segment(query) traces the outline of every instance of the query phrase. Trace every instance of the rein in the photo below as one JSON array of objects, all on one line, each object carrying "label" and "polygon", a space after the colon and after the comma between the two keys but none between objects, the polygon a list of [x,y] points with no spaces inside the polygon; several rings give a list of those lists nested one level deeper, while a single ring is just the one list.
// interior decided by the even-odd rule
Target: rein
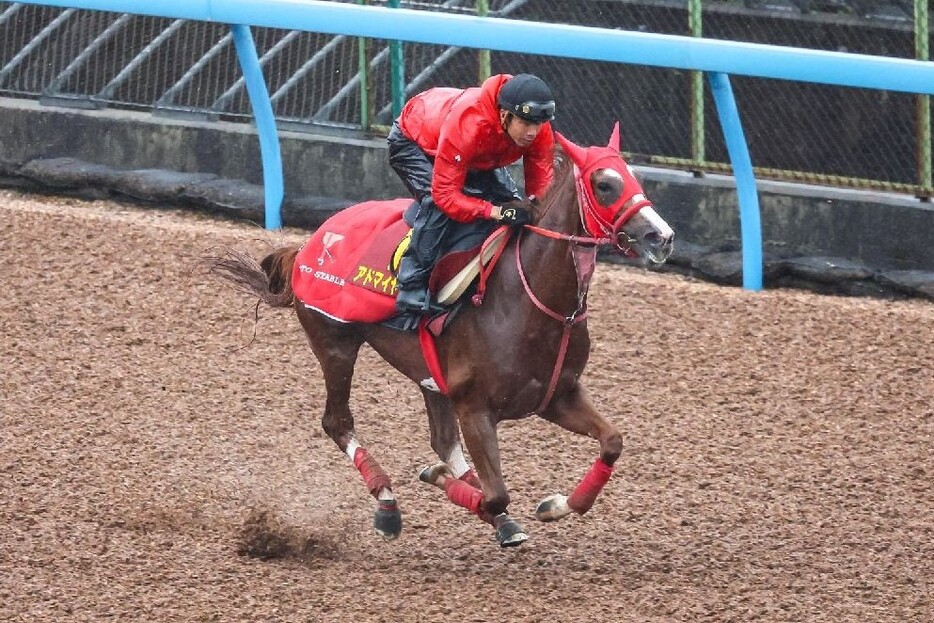
[{"label": "rein", "polygon": [[[584,187],[583,176],[575,163],[574,169],[581,225],[590,236],[581,236],[563,233],[526,224],[524,228],[542,236],[558,240],[564,240],[570,243],[577,282],[577,307],[571,314],[564,316],[546,306],[532,291],[522,264],[520,250],[522,235],[517,238],[515,248],[517,269],[526,294],[537,308],[546,315],[563,324],[563,330],[557,356],[545,395],[538,407],[527,415],[540,414],[548,405],[554,394],[566,356],[572,328],[587,318],[586,300],[595,267],[598,247],[613,244],[628,254],[631,250],[630,245],[635,241],[627,235],[625,243],[619,240],[623,224],[645,205],[650,204],[641,193],[633,196],[621,207],[619,215],[613,224],[601,218]],[[588,226],[588,222],[595,222],[605,235],[601,237],[595,237]]]},{"label": "rein", "polygon": [[[575,163],[574,168],[581,225],[588,236],[568,234],[528,224],[522,228],[551,239],[568,241],[571,247],[577,283],[577,308],[568,315],[564,315],[551,309],[540,300],[532,290],[522,263],[520,251],[523,231],[516,239],[515,251],[516,267],[525,292],[535,307],[547,316],[564,325],[556,359],[545,395],[536,409],[528,413],[527,416],[540,414],[549,404],[554,394],[566,356],[572,329],[587,318],[587,293],[595,270],[597,250],[601,246],[614,244],[625,253],[631,252],[631,244],[636,241],[627,235],[625,241],[620,241],[620,236],[624,234],[621,226],[640,209],[650,203],[641,193],[633,196],[621,207],[620,212],[614,223],[609,223],[600,217],[583,186],[580,172]],[[487,279],[506,245],[504,244],[498,251],[494,259],[485,266],[481,265],[479,286],[471,301],[476,306],[482,305]],[[595,221],[605,235],[601,237],[594,236],[588,227],[588,221]],[[545,209],[546,213],[551,207],[552,203]]]},{"label": "rein", "polygon": [[607,237],[600,238],[572,235],[546,229],[528,224],[523,227],[539,235],[559,240],[565,240],[576,245],[593,245],[600,246],[614,243],[613,238]]},{"label": "rein", "polygon": [[515,248],[516,264],[519,276],[527,295],[535,306],[547,316],[563,324],[563,329],[558,352],[546,392],[539,406],[527,415],[539,414],[546,408],[554,394],[567,351],[572,328],[587,318],[586,300],[589,287],[595,268],[598,245],[611,242],[607,239],[599,239],[567,235],[527,225],[534,232],[555,239],[568,240],[572,245],[572,253],[577,281],[577,307],[571,314],[564,316],[546,306],[532,291],[522,264],[520,250],[522,235],[517,238]]},{"label": "rein", "polygon": [[[601,246],[613,243],[613,239],[571,235],[526,224],[524,228],[542,236],[558,240],[565,240],[571,244],[577,283],[577,308],[567,316],[551,309],[540,300],[532,290],[522,264],[520,251],[523,231],[516,239],[515,251],[516,267],[525,292],[537,309],[564,326],[558,352],[547,390],[539,406],[526,416],[539,414],[546,408],[554,394],[567,351],[572,328],[587,318],[586,300],[591,280],[595,270],[597,249]],[[489,263],[481,266],[478,288],[471,300],[476,307],[482,304],[485,293],[486,281],[507,245],[503,244]]]}]

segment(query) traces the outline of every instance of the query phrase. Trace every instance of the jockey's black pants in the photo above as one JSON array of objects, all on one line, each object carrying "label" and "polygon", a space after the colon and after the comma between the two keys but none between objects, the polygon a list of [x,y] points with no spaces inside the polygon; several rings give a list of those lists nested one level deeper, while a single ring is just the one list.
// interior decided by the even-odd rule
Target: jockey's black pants
[{"label": "jockey's black pants", "polygon": [[[387,138],[390,163],[418,204],[413,217],[408,220],[413,229],[410,243],[402,259],[397,277],[398,288],[405,291],[426,290],[431,270],[446,248],[446,241],[452,228],[457,227],[458,223],[446,215],[434,202],[431,195],[431,183],[434,159],[420,148],[417,143],[405,136],[396,121],[392,127]],[[482,198],[495,203],[512,201],[520,198],[518,188],[507,169],[504,167],[486,171],[468,171],[463,194]]]}]

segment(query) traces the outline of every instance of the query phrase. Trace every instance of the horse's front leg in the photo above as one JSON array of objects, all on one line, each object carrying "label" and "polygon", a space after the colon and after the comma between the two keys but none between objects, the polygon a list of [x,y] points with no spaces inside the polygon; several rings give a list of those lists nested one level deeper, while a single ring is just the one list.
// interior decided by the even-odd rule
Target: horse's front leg
[{"label": "horse's front leg", "polygon": [[496,528],[496,538],[501,547],[511,547],[521,545],[529,537],[522,528],[506,511],[510,500],[502,474],[495,421],[487,414],[469,412],[459,419],[464,440],[479,475],[481,489],[462,479],[456,478],[447,466],[442,463],[425,469],[420,475],[420,479],[442,488],[452,502],[465,508]]},{"label": "horse's front leg", "polygon": [[542,415],[543,418],[574,433],[589,436],[597,439],[600,445],[600,455],[570,495],[555,494],[542,501],[536,509],[536,517],[542,521],[554,521],[562,518],[573,512],[583,515],[590,509],[612,474],[614,465],[622,450],[622,436],[615,426],[595,410],[586,395],[582,386],[577,383],[572,390],[556,397]]}]

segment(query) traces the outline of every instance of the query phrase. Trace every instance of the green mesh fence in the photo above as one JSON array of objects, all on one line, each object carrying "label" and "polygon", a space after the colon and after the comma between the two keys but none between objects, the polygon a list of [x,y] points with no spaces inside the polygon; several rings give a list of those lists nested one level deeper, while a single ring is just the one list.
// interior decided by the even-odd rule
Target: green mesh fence
[{"label": "green mesh fence", "polygon": [[[405,96],[436,85],[467,86],[478,83],[488,72],[537,72],[555,88],[559,106],[556,127],[577,142],[604,142],[613,123],[621,121],[624,149],[633,160],[699,171],[728,170],[728,159],[710,93],[693,72],[409,43],[402,44],[402,68],[393,65],[389,41],[260,28],[253,30],[278,122],[289,129],[310,130],[326,126],[380,130],[393,121],[393,76],[402,77]],[[0,2],[0,96],[34,98],[59,105],[142,109],[157,113],[249,122],[250,106],[226,25]],[[762,177],[894,190],[926,197],[931,194],[931,111],[925,96],[734,76],[732,80],[756,172]],[[927,60],[930,41],[927,3],[922,0],[756,0],[717,2],[677,0],[481,0],[371,1],[365,3],[416,9],[611,28]]]}]

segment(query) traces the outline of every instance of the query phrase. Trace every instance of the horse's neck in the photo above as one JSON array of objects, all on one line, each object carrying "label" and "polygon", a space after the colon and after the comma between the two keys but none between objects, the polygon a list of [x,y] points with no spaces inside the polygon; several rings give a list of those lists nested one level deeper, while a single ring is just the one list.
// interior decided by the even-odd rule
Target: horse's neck
[{"label": "horse's neck", "polygon": [[[573,256],[573,243],[539,234],[527,232],[521,238],[521,264],[531,289],[541,298],[542,302],[559,312],[572,311],[578,294],[578,279]],[[560,194],[567,199],[554,202],[545,210],[537,224],[539,228],[566,235],[580,236],[584,234],[581,223],[576,194],[573,186]]]},{"label": "horse's neck", "polygon": [[572,164],[566,163],[564,168],[556,176],[549,194],[545,198],[544,208],[539,217],[538,227],[569,235],[581,235],[583,231],[578,203],[578,187],[577,170]]},{"label": "horse's neck", "polygon": [[541,228],[564,234],[578,236],[584,235],[576,193],[570,193],[570,198],[565,201],[557,201],[548,207],[541,217],[537,225]]}]

